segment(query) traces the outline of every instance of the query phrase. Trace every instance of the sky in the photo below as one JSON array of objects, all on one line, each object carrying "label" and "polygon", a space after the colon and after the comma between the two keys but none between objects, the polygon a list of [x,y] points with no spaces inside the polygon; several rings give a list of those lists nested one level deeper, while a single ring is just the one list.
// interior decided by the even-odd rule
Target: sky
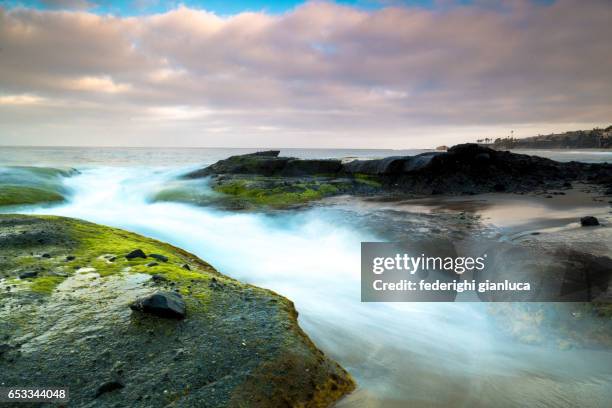
[{"label": "sky", "polygon": [[523,136],[612,125],[612,24],[612,3],[607,0],[416,0],[275,1],[47,0],[0,0],[0,145],[178,146],[243,147],[425,148],[510,135]]}]

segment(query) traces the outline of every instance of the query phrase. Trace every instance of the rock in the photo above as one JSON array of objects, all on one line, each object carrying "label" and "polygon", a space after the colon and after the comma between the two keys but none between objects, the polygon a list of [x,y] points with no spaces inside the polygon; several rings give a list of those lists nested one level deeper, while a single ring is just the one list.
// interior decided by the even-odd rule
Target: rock
[{"label": "rock", "polygon": [[65,260],[67,261],[71,261],[76,259],[76,257],[71,255],[67,256],[66,256]]},{"label": "rock", "polygon": [[153,267],[159,265],[157,262],[150,262],[145,265],[147,267]]},{"label": "rock", "polygon": [[137,249],[132,251],[128,254],[125,257],[129,260],[137,258],[141,258],[146,259],[147,257],[145,253],[140,249]]},{"label": "rock", "polygon": [[281,153],[280,152],[279,150],[270,150],[268,151],[263,151],[252,153],[246,154],[245,156],[265,157],[279,157],[277,156]]},{"label": "rock", "polygon": [[[48,259],[48,271],[70,270],[67,277],[46,275],[30,284],[11,285],[13,290],[0,292],[0,304],[26,305],[28,307],[0,307],[0,344],[15,345],[0,358],[1,380],[8,384],[22,384],[25,378],[31,384],[60,384],[70,388],[70,406],[138,407],[161,408],[173,405],[184,407],[215,406],[282,406],[327,407],[353,390],[355,385],[349,374],[320,351],[299,327],[296,311],[291,301],[269,290],[257,289],[222,275],[197,257],[169,245],[135,234],[74,219],[0,214],[0,269],[3,278],[14,279],[24,270],[19,264],[21,260],[44,252],[75,255],[83,267],[95,263],[103,277],[71,287],[69,281],[94,278],[83,274],[73,274],[72,265],[67,269],[64,256]],[[180,292],[189,312],[186,320],[165,319],[127,309],[125,299],[140,299],[162,290],[162,284]],[[126,262],[104,263],[103,254],[126,254],[125,248],[138,248],[167,256],[171,260],[183,260],[157,266],[165,272],[148,280],[141,267],[126,268]],[[126,389],[111,391],[101,385],[114,380],[125,385]],[[211,290],[212,277],[225,284],[226,290]],[[27,353],[19,353],[17,340],[22,337],[27,341]],[[184,356],[175,361],[177,348],[185,349]],[[181,269],[181,263],[190,263],[191,273]],[[37,242],[44,229],[45,244]],[[77,348],[66,349],[66,344],[78,344]],[[105,392],[93,401],[98,389]],[[118,367],[112,364],[118,361],[126,363]],[[65,296],[55,296],[66,288]],[[169,373],[169,381],[164,382],[165,373]]]},{"label": "rock", "polygon": [[47,253],[45,253],[40,256],[43,258],[51,258],[51,255]]},{"label": "rock", "polygon": [[253,154],[233,156],[183,176],[188,179],[212,176],[211,187],[222,195],[216,198],[187,189],[190,193],[182,195],[169,193],[159,200],[196,202],[200,205],[217,205],[232,209],[248,209],[267,206],[280,208],[302,205],[307,202],[341,194],[365,195],[382,194],[394,195],[398,194],[421,195],[439,194],[454,195],[469,192],[476,194],[490,192],[522,193],[571,187],[573,181],[610,186],[611,164],[589,164],[577,162],[558,162],[540,157],[495,150],[478,144],[468,143],[454,146],[445,151],[430,152],[412,156],[394,156],[372,160],[356,160],[344,163],[334,159],[326,160],[307,160],[290,157],[280,157],[278,151],[260,152]]},{"label": "rock", "polygon": [[448,146],[444,145],[440,145],[435,148],[435,150],[440,151],[446,151],[448,150]]},{"label": "rock", "polygon": [[150,257],[162,262],[168,262],[168,258],[166,256],[159,254],[149,254],[148,257]]},{"label": "rock", "polygon": [[180,294],[173,292],[159,292],[152,295],[138,299],[130,305],[130,309],[137,311],[154,315],[160,317],[182,319],[186,316],[186,306]]},{"label": "rock", "polygon": [[593,216],[585,216],[580,219],[581,226],[585,227],[590,226],[596,226],[600,225],[600,224],[597,218]]},{"label": "rock", "polygon": [[32,278],[37,277],[38,273],[37,271],[27,271],[29,272],[24,272],[19,275],[19,278],[22,279]]},{"label": "rock", "polygon": [[95,398],[97,398],[106,393],[114,391],[120,389],[124,388],[124,386],[121,382],[117,381],[110,381],[103,384],[98,387],[95,394]]},{"label": "rock", "polygon": [[191,267],[187,264],[183,264],[181,267],[186,270],[191,270]]},{"label": "rock", "polygon": [[332,159],[328,160],[308,160],[296,159],[288,161],[280,173],[282,176],[298,176],[313,175],[336,174],[342,169],[341,161]]}]

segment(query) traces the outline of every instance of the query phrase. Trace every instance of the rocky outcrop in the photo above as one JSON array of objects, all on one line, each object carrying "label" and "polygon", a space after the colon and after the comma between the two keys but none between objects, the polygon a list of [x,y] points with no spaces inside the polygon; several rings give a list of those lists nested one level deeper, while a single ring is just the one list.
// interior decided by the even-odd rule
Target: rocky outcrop
[{"label": "rocky outcrop", "polygon": [[197,178],[217,174],[249,174],[267,176],[296,176],[313,175],[331,173],[338,173],[341,169],[341,162],[338,160],[306,160],[289,157],[278,157],[280,151],[264,151],[244,155],[232,156],[228,159],[222,160],[206,168],[186,174],[184,178]]},{"label": "rocky outcrop", "polygon": [[[353,380],[344,370],[318,350],[297,324],[297,312],[290,301],[270,291],[241,283],[222,275],[205,262],[178,248],[128,232],[68,218],[0,215],[0,370],[4,384],[23,387],[50,384],[70,387],[70,406],[107,407],[202,407],[276,407],[283,406],[326,407],[354,388]],[[135,248],[151,256],[126,258]],[[159,266],[147,267],[150,258],[160,260]]]},{"label": "rocky outcrop", "polygon": [[489,192],[529,192],[571,186],[571,182],[580,181],[612,187],[612,164],[590,164],[575,162],[563,163],[540,157],[495,150],[475,144],[461,144],[444,151],[429,152],[413,156],[396,156],[373,160],[357,160],[344,163],[338,160],[305,160],[287,157],[279,157],[279,151],[271,151],[231,157],[186,175],[186,180],[209,177],[211,188],[223,195],[214,197],[197,195],[183,191],[167,191],[159,194],[158,199],[186,201],[198,204],[219,204],[235,209],[263,206],[282,207],[299,204],[336,194],[398,194],[419,195],[442,194],[473,194]]}]

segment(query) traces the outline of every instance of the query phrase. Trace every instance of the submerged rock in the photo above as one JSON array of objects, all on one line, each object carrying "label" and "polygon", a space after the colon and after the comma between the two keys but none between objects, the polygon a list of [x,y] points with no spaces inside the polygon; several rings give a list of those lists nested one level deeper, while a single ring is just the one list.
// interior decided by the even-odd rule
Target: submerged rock
[{"label": "submerged rock", "polygon": [[143,298],[138,299],[130,305],[130,309],[137,311],[150,314],[161,317],[181,319],[186,316],[186,305],[182,298],[178,293],[172,292],[160,292]]},{"label": "submerged rock", "polygon": [[[275,407],[283,406],[328,407],[354,388],[354,382],[344,370],[318,350],[298,325],[296,310],[290,301],[270,291],[244,284],[222,275],[208,264],[193,255],[172,246],[128,232],[67,218],[17,215],[0,215],[0,270],[4,274],[0,284],[0,344],[19,345],[18,349],[1,346],[0,368],[3,383],[27,386],[59,384],[70,388],[70,405],[98,407],[112,406],[154,408],[171,406],[200,407],[204,404],[216,407],[240,406]],[[17,280],[18,271],[37,266],[41,259],[30,254],[45,253],[71,253],[89,267],[76,272],[60,255],[44,261],[49,270],[62,270],[66,276],[40,274],[35,280]],[[150,270],[140,258],[129,260],[121,256],[110,264],[102,255],[127,253],[126,248],[138,248],[147,253],[161,253],[173,260]],[[181,313],[181,300],[188,311],[187,318],[178,320],[148,316],[144,309],[156,311],[168,307]],[[141,311],[130,311],[128,305],[137,298]],[[40,231],[47,231],[41,243]],[[190,264],[190,271],[181,267]]]}]

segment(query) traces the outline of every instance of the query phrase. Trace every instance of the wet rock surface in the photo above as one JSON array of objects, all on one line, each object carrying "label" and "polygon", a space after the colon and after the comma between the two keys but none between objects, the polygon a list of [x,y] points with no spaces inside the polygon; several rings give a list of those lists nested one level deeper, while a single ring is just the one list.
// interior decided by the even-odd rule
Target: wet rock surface
[{"label": "wet rock surface", "polygon": [[[194,407],[256,406],[263,407],[294,406],[314,407],[328,406],[353,389],[354,383],[344,370],[318,350],[298,326],[296,311],[290,301],[270,291],[243,284],[222,275],[205,262],[178,248],[123,231],[67,218],[1,215],[0,222],[0,370],[4,384],[19,386],[50,384],[70,387],[71,406],[106,407],[156,407],[171,406]],[[168,261],[153,268],[147,267],[147,259],[118,257],[111,263],[103,256],[111,254],[126,254],[136,248],[166,257]],[[184,303],[185,316],[180,320],[142,311],[162,304],[160,294],[166,303],[162,308],[182,311],[179,299]],[[36,277],[18,278],[26,269],[39,271]],[[139,303],[136,312],[128,306]],[[68,253],[76,258],[67,262]],[[39,257],[44,253],[51,254],[49,258]],[[190,271],[181,266],[190,264]]]}]

